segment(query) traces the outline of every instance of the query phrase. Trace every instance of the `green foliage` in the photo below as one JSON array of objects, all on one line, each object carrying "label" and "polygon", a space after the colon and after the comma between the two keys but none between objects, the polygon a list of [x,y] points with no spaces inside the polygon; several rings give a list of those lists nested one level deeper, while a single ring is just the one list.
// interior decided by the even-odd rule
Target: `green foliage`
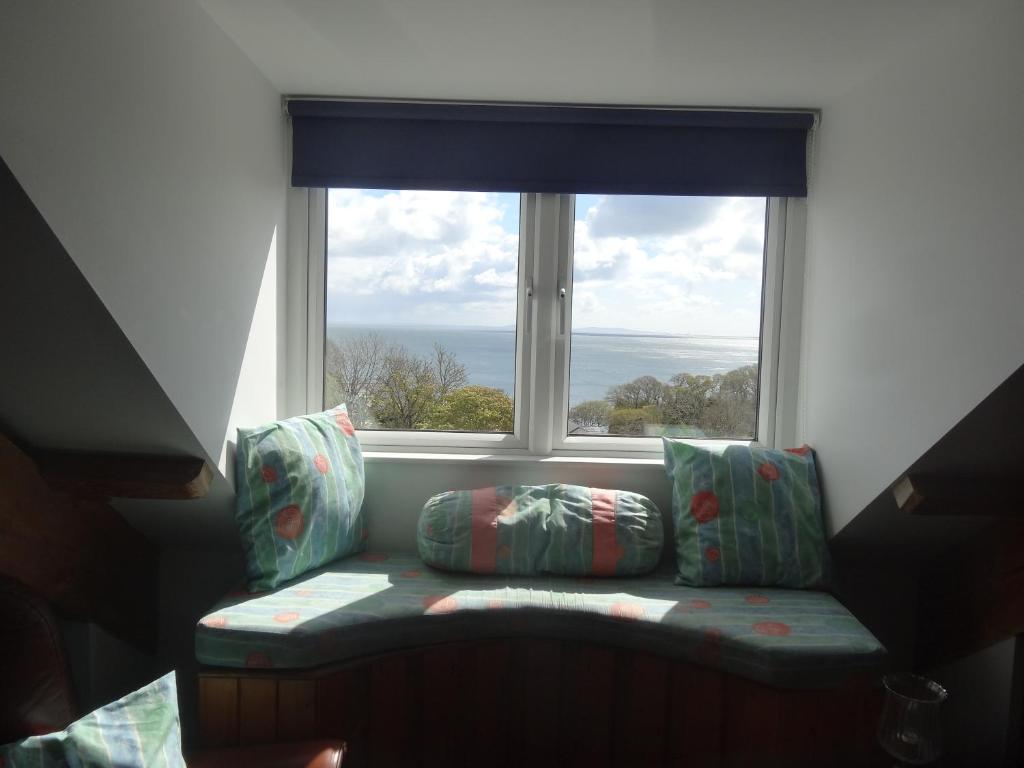
[{"label": "green foliage", "polygon": [[628,435],[643,435],[647,414],[643,408],[617,408],[612,412],[609,424],[609,434]]},{"label": "green foliage", "polygon": [[[512,432],[514,407],[512,399],[501,390],[469,385],[466,369],[452,354],[437,344],[431,355],[415,357],[403,345],[386,342],[378,333],[367,333],[340,341],[328,340],[325,358],[325,405],[347,402],[353,422],[358,428],[422,429]],[[750,438],[755,434],[758,376],[756,364],[713,376],[681,373],[664,383],[649,375],[609,388],[605,400],[585,401],[569,410],[569,419],[575,431],[606,431],[610,434]]]},{"label": "green foliage", "polygon": [[682,373],[675,376],[665,385],[652,376],[643,376],[631,382],[610,388],[606,398],[614,409],[607,423],[609,434],[752,438],[755,432],[758,377],[758,366],[752,365],[712,376]]},{"label": "green foliage", "polygon": [[480,386],[465,386],[446,395],[436,402],[424,418],[415,425],[419,429],[501,432],[511,432],[513,428],[514,402],[503,390]]},{"label": "green foliage", "polygon": [[591,429],[596,429],[608,426],[614,407],[608,402],[601,400],[591,400],[579,404],[569,410],[569,419],[576,427],[584,430]]}]

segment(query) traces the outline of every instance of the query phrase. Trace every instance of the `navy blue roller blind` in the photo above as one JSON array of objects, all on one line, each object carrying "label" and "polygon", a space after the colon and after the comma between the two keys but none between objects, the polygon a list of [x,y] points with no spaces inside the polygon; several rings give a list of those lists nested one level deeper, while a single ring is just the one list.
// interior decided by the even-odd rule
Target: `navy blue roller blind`
[{"label": "navy blue roller blind", "polygon": [[720,111],[553,106],[523,106],[315,100],[289,100],[287,106],[293,127],[292,185],[303,187],[335,187],[577,193],[768,196],[806,196],[806,140],[815,116],[809,112]]}]

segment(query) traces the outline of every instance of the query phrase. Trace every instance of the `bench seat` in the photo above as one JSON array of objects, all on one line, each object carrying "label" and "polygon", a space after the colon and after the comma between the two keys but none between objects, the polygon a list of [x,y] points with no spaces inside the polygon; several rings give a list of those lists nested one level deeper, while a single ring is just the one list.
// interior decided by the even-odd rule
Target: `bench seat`
[{"label": "bench seat", "polygon": [[763,588],[691,588],[674,585],[672,573],[630,578],[511,577],[445,573],[426,567],[415,555],[366,553],[324,566],[269,593],[229,595],[198,623],[196,635],[196,655],[201,664],[224,668],[310,669],[395,650],[443,642],[515,637],[544,637],[583,640],[632,648],[699,664],[779,688],[838,688],[852,678],[877,671],[885,660],[885,648],[833,597],[825,592]]}]

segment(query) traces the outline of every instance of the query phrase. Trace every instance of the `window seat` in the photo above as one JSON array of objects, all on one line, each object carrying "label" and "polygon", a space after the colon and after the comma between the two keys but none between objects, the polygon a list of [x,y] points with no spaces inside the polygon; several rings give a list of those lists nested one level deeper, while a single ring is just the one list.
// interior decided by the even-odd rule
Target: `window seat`
[{"label": "window seat", "polygon": [[197,661],[214,668],[305,670],[387,652],[434,644],[521,637],[594,642],[629,648],[707,667],[779,688],[810,689],[841,688],[850,679],[877,671],[885,660],[885,648],[834,597],[822,592],[765,588],[693,588],[676,586],[670,572],[625,579],[546,577],[529,578],[448,573],[432,570],[411,554],[366,553],[326,565],[271,592],[255,595],[241,593],[227,597],[199,622],[196,633]]}]

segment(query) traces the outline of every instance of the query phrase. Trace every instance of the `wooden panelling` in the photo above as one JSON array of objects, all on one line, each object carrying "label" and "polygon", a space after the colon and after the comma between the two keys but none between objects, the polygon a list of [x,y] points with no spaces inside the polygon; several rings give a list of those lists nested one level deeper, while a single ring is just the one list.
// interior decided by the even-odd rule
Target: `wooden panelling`
[{"label": "wooden panelling", "polygon": [[238,709],[240,680],[229,677],[201,677],[199,683],[199,705],[201,714],[200,725],[200,740],[205,747],[233,746],[239,744]]},{"label": "wooden panelling", "polygon": [[155,650],[157,627],[157,577],[158,553],[155,547],[102,501],[71,498],[48,488],[31,459],[0,435],[0,572],[18,581],[50,602],[61,617],[94,622],[109,632],[146,650]]},{"label": "wooden panelling", "polygon": [[278,685],[277,696],[277,733],[279,741],[295,741],[313,738],[316,734],[316,682],[312,680],[281,680]]},{"label": "wooden panelling", "polygon": [[[205,746],[262,741],[262,734],[276,733],[277,739],[344,738],[350,746],[345,766],[467,767],[472,766],[686,766],[861,766],[878,764],[873,734],[882,699],[875,686],[854,682],[840,690],[780,690],[701,667],[633,651],[583,643],[534,640],[513,640],[439,645],[385,655],[304,674],[239,672],[236,680],[223,670],[200,677],[201,735]],[[267,721],[269,711],[277,713],[274,724]]]},{"label": "wooden panelling", "polygon": [[563,654],[561,686],[560,722],[561,726],[560,761],[561,765],[584,764],[593,768],[606,768],[612,765],[613,706],[615,687],[615,651],[609,648],[585,646],[568,646]]},{"label": "wooden panelling", "polygon": [[277,725],[278,721],[277,704],[278,681],[267,678],[249,678],[239,680],[239,744],[244,745],[271,743],[277,741]]}]

